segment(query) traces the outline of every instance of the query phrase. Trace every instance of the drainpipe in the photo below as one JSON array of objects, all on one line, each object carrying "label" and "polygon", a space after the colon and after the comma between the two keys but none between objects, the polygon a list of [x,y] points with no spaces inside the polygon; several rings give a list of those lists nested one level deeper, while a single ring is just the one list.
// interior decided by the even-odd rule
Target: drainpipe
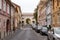
[{"label": "drainpipe", "polygon": [[[11,2],[10,4],[10,29],[11,27]],[[10,32],[12,30],[11,28]]]}]

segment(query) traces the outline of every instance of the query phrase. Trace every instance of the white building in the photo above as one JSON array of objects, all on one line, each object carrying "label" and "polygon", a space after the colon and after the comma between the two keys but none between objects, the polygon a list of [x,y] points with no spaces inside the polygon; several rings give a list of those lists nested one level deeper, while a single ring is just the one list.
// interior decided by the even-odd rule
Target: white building
[{"label": "white building", "polygon": [[29,18],[30,19],[30,23],[31,25],[34,20],[36,22],[34,18],[32,17],[34,17],[32,12],[31,14],[29,13],[23,13],[22,16],[22,22],[23,20],[25,25],[26,23],[26,19]]},{"label": "white building", "polygon": [[51,26],[51,17],[52,9],[52,5],[51,0],[48,0],[46,7],[46,16],[47,26],[48,28],[50,24]]}]

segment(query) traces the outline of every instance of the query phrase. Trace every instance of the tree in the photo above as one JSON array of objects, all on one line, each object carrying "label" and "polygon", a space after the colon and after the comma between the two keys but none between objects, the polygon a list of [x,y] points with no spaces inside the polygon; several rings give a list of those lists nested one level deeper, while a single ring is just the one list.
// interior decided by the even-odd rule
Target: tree
[{"label": "tree", "polygon": [[38,20],[37,21],[38,15],[38,5],[37,8],[36,7],[34,14],[33,13],[34,17],[34,18],[36,21],[36,25],[39,23],[37,22]]},{"label": "tree", "polygon": [[28,24],[29,24],[30,19],[28,17],[26,20],[27,25]]}]

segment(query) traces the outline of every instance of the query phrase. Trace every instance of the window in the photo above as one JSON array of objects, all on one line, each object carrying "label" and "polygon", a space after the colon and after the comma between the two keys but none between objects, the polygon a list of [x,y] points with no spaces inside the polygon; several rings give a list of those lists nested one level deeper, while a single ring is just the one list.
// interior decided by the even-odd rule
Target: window
[{"label": "window", "polygon": [[12,12],[11,16],[13,16],[14,10],[13,6],[12,8],[11,6],[11,14]]},{"label": "window", "polygon": [[60,15],[58,18],[58,23],[60,23]]},{"label": "window", "polygon": [[60,13],[57,13],[58,16],[60,16]]},{"label": "window", "polygon": [[7,6],[7,11],[8,15],[10,13],[9,9],[10,10],[8,3]]},{"label": "window", "polygon": [[24,21],[21,22],[24,23]]},{"label": "window", "polygon": [[60,14],[58,13],[57,23],[60,23]]},{"label": "window", "polygon": [[40,19],[40,14],[39,17]]},{"label": "window", "polygon": [[60,11],[60,6],[59,9]]},{"label": "window", "polygon": [[1,19],[0,17],[0,21],[1,23]]},{"label": "window", "polygon": [[57,0],[57,6],[59,6],[59,0]]},{"label": "window", "polygon": [[12,12],[13,8],[11,6],[11,13],[13,13],[13,10]]},{"label": "window", "polygon": [[3,24],[5,27],[5,21],[4,19]]},{"label": "window", "polygon": [[2,0],[0,0],[0,10],[2,7]]},{"label": "window", "polygon": [[54,0],[53,1],[53,10],[54,8]]},{"label": "window", "polygon": [[52,18],[51,21],[52,19],[52,24],[55,24],[55,20],[56,20],[53,16]]},{"label": "window", "polygon": [[23,17],[22,19],[24,19]]},{"label": "window", "polygon": [[7,1],[3,0],[3,10],[6,11],[6,2]]},{"label": "window", "polygon": [[55,17],[55,15],[52,16]]}]

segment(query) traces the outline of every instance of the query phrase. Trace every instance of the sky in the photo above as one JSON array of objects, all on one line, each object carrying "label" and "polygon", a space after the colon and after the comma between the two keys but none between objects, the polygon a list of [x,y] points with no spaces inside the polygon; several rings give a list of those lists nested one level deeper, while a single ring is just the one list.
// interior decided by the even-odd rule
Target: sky
[{"label": "sky", "polygon": [[21,6],[22,13],[33,13],[35,8],[36,8],[40,0],[13,0],[11,1],[19,5],[20,6]]}]

